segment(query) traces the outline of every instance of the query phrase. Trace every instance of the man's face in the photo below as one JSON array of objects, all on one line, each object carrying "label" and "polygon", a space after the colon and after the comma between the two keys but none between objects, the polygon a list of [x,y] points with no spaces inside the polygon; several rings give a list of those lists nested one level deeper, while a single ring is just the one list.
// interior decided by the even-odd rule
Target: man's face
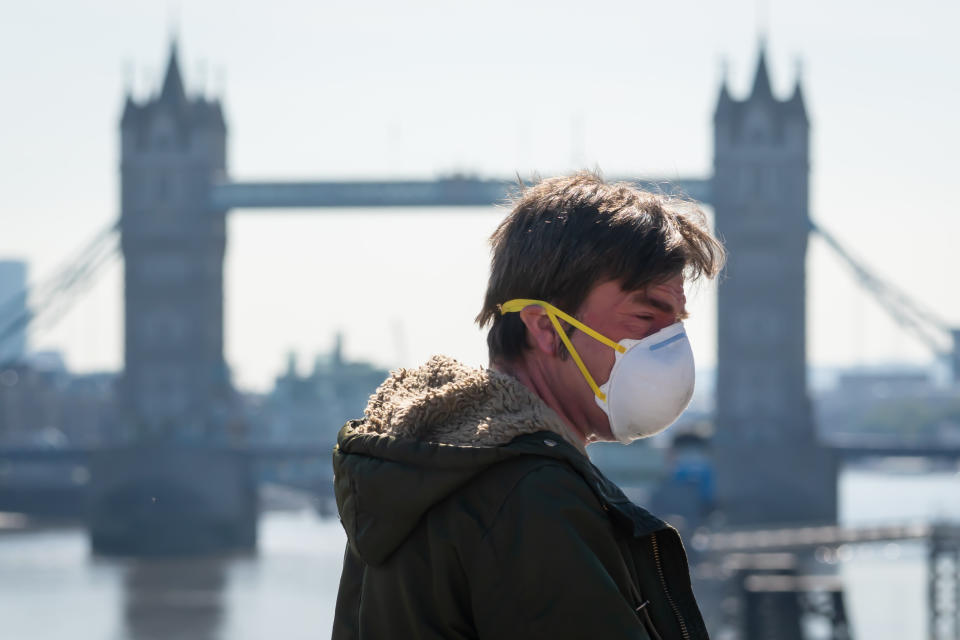
[{"label": "man's face", "polygon": [[[619,281],[609,281],[597,285],[591,290],[576,316],[583,323],[616,342],[626,339],[642,339],[686,317],[683,275],[677,275],[662,284],[639,290],[623,291]],[[596,403],[594,394],[571,358],[567,357],[557,363],[557,382],[561,393],[565,396],[564,405],[573,401],[572,414],[580,416],[590,440],[614,440],[607,416]],[[580,331],[574,331],[570,339],[597,384],[601,385],[608,380],[615,360],[614,350]]]}]

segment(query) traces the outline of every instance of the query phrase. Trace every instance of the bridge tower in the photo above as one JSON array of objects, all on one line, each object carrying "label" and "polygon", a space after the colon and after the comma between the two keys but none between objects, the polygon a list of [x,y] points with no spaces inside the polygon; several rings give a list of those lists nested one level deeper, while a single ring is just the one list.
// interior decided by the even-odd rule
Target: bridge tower
[{"label": "bridge tower", "polygon": [[718,294],[718,354],[715,450],[718,502],[731,526],[836,520],[836,464],[830,452],[817,444],[806,379],[805,266],[808,232],[809,123],[798,78],[791,98],[781,101],[772,92],[763,46],[761,50],[751,91],[743,101],[732,98],[724,81],[715,111],[713,198],[717,229],[728,247],[729,261]]},{"label": "bridge tower", "polygon": [[92,459],[88,522],[92,548],[99,553],[141,554],[210,552],[255,546],[257,499],[249,460],[234,452],[208,445],[223,442],[232,407],[232,391],[223,355],[223,267],[226,213],[210,204],[211,183],[223,176],[226,168],[226,127],[219,102],[186,95],[174,42],[160,93],[139,103],[128,94],[121,123],[121,244],[125,265],[125,365],[119,397],[136,438],[126,447],[101,451]]},{"label": "bridge tower", "polygon": [[125,273],[125,365],[122,394],[128,419],[147,437],[172,436],[179,440],[208,439],[218,431],[231,392],[223,352],[223,267],[226,211],[212,209],[209,196],[212,182],[226,172],[226,128],[220,103],[200,96],[189,97],[184,89],[175,41],[172,45],[160,94],[139,103],[128,93],[121,124],[121,228]]}]

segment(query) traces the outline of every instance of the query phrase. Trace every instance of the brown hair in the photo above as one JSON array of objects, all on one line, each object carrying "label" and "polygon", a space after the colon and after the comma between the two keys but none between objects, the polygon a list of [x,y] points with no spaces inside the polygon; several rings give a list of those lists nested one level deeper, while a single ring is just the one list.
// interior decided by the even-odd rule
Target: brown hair
[{"label": "brown hair", "polygon": [[691,201],[642,191],[627,183],[608,184],[596,173],[580,172],[573,175],[543,180],[522,190],[512,204],[512,209],[490,238],[492,256],[490,277],[482,309],[475,320],[481,327],[490,324],[487,341],[491,361],[514,361],[526,350],[526,329],[517,313],[501,315],[497,305],[515,298],[542,299],[575,316],[592,287],[608,280],[620,280],[624,290],[636,290],[683,273],[689,280],[715,276],[723,266],[725,254],[722,244],[710,233],[704,213]]}]

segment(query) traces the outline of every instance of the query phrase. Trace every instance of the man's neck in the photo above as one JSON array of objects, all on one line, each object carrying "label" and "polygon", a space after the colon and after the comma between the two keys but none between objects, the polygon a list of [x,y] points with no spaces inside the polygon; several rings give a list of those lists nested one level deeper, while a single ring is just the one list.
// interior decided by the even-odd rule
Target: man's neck
[{"label": "man's neck", "polygon": [[567,432],[568,439],[577,444],[580,451],[586,455],[585,446],[591,441],[584,431],[580,429],[565,409],[563,405],[552,391],[544,378],[535,367],[531,367],[522,361],[507,363],[496,361],[490,363],[490,368],[497,371],[514,377],[541,399],[560,419]]}]

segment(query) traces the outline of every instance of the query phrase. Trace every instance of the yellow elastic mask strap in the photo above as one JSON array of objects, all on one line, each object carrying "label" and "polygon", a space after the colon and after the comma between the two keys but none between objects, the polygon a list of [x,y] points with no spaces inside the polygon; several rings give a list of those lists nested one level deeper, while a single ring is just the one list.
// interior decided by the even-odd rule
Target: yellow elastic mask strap
[{"label": "yellow elastic mask strap", "polygon": [[591,337],[621,353],[625,352],[626,348],[597,332],[583,323],[549,303],[544,301],[529,299],[513,299],[498,306],[502,314],[519,311],[528,306],[535,305],[544,308],[559,337],[568,350],[585,379],[598,398],[605,401],[607,396],[601,391],[565,332],[559,322],[558,317],[576,327]]}]

